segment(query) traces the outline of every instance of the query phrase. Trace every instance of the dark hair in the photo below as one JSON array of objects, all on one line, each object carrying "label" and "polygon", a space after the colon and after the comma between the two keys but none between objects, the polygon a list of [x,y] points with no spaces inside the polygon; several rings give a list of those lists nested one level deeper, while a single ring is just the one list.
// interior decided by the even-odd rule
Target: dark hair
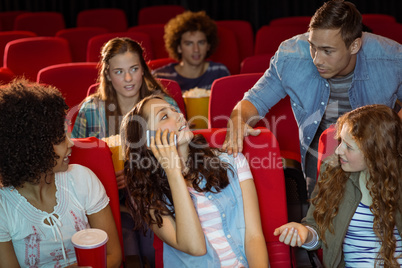
[{"label": "dark hair", "polygon": [[[162,215],[174,215],[174,210],[172,196],[166,175],[163,169],[150,150],[146,147],[145,138],[147,127],[147,117],[144,111],[144,106],[148,100],[157,98],[163,100],[163,96],[157,95],[152,95],[145,98],[136,105],[123,119],[121,130],[121,135],[123,150],[125,157],[125,164],[124,171],[126,178],[127,189],[131,199],[127,204],[136,220],[136,228],[140,229],[147,225],[157,224],[160,228],[162,225]],[[189,157],[187,161],[187,166],[189,170],[185,176],[185,179],[191,182],[194,189],[200,192],[219,192],[229,184],[229,179],[227,173],[229,165],[220,161],[215,151],[210,148],[202,135],[197,135],[191,140]],[[204,176],[206,183],[204,188],[200,188],[199,184]],[[150,209],[154,209],[155,221],[150,214]],[[132,161],[134,155],[139,162]]]},{"label": "dark hair", "polygon": [[[374,216],[373,230],[381,243],[380,255],[385,267],[399,267],[395,259],[394,254],[396,247],[396,243],[393,233],[395,226],[397,210],[402,210],[402,122],[396,112],[384,105],[367,105],[345,114],[337,120],[337,137],[339,138],[342,127],[346,124],[349,128],[349,132],[362,152],[370,175],[367,186],[369,190],[372,201],[370,209]],[[320,238],[325,242],[325,234],[327,230],[334,233],[332,222],[339,210],[339,205],[343,197],[346,183],[349,178],[350,173],[344,172],[340,166],[337,157],[335,162],[326,169],[318,183],[318,195],[311,201],[316,207],[313,215],[318,225]]]},{"label": "dark hair", "polygon": [[[113,86],[111,81],[107,78],[110,65],[109,60],[114,57],[114,56],[128,52],[136,53],[139,57],[143,73],[142,85],[140,89],[139,98],[141,99],[151,94],[156,90],[163,90],[162,86],[153,76],[143,56],[144,51],[140,44],[129,38],[113,38],[103,45],[101,52],[101,58],[99,64],[99,74],[98,79],[99,85],[98,90],[94,97],[106,102],[106,118],[110,118],[110,116],[118,117],[122,115],[119,104],[117,100],[117,93]],[[115,120],[115,133],[119,132],[120,123],[119,120]]]},{"label": "dark hair", "polygon": [[177,49],[181,42],[182,35],[187,32],[193,32],[198,31],[203,32],[206,36],[207,41],[210,46],[210,48],[206,55],[206,58],[210,57],[218,46],[219,41],[216,23],[203,11],[196,12],[186,11],[172,19],[165,25],[165,32],[164,37],[166,50],[168,51],[170,57],[177,60],[181,60],[181,54],[178,53]]},{"label": "dark hair", "polygon": [[35,183],[39,182],[41,175],[51,172],[56,165],[56,160],[60,157],[55,154],[53,146],[62,142],[65,138],[65,122],[66,112],[68,108],[61,94],[56,88],[26,81],[21,79],[14,81],[0,89],[0,164],[1,183],[5,187],[11,186],[20,187],[26,182]]},{"label": "dark hair", "polygon": [[351,45],[356,38],[360,38],[362,35],[362,16],[353,3],[341,0],[331,0],[326,2],[323,6],[318,9],[313,16],[310,22],[309,31],[316,29],[340,29],[341,36],[347,48]]}]

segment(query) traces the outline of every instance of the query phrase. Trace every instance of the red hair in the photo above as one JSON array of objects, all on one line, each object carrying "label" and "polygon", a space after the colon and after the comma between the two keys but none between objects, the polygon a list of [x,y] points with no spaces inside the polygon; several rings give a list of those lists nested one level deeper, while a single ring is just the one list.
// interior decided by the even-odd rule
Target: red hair
[{"label": "red hair", "polygon": [[[373,230],[381,243],[378,262],[382,262],[385,267],[400,267],[394,256],[396,245],[396,240],[393,232],[396,225],[396,212],[401,213],[402,205],[402,122],[398,115],[390,108],[384,105],[369,105],[354,110],[341,116],[337,122],[337,135],[338,139],[343,125],[347,124],[351,135],[363,153],[368,168],[369,177],[367,185],[372,201],[370,209],[374,216]],[[325,234],[326,229],[334,234],[333,220],[338,213],[340,203],[343,198],[346,182],[349,178],[350,173],[344,172],[337,161],[326,169],[318,183],[318,194],[312,201],[316,208],[313,215],[317,223],[320,237],[326,245]]]}]

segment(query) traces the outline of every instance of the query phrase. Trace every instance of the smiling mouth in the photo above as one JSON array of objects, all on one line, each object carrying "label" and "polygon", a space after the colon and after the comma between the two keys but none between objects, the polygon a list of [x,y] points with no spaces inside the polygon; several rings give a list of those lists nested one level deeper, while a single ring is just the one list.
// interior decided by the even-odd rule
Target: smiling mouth
[{"label": "smiling mouth", "polygon": [[69,161],[69,157],[71,156],[71,153],[67,155],[63,160],[64,161]]},{"label": "smiling mouth", "polygon": [[178,131],[180,132],[181,131],[187,127],[187,124],[186,124],[182,126],[181,126]]}]

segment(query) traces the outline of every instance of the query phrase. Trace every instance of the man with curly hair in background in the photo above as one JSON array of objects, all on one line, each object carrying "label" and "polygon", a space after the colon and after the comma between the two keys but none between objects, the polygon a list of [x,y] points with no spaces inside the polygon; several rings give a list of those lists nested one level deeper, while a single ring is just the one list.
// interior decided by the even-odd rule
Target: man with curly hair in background
[{"label": "man with curly hair in background", "polygon": [[178,61],[159,68],[154,71],[154,75],[158,78],[163,78],[177,81],[183,92],[196,87],[206,89],[210,89],[212,84],[215,79],[230,75],[229,71],[223,64],[205,60],[211,56],[217,47],[219,42],[216,23],[203,11],[197,12],[186,11],[172,19],[165,25],[165,33],[164,37],[166,50],[168,51],[170,57]]}]

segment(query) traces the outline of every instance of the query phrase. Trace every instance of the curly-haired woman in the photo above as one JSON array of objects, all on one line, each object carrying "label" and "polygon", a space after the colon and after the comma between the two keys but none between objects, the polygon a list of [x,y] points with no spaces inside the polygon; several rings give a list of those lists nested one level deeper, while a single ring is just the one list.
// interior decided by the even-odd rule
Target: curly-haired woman
[{"label": "curly-haired woman", "polygon": [[169,79],[177,81],[183,92],[196,87],[206,89],[210,89],[214,80],[226,76],[231,75],[225,65],[205,60],[211,56],[217,47],[219,42],[216,23],[203,11],[195,12],[187,11],[171,19],[165,26],[165,33],[164,37],[166,50],[171,58],[179,62],[177,63],[172,63],[157,69],[153,72],[156,77]]},{"label": "curly-haired woman", "polygon": [[[125,165],[125,172],[127,179],[127,187],[133,202],[129,204],[138,228],[149,226],[164,243],[164,266],[169,267],[268,267],[268,254],[262,230],[255,186],[247,161],[242,153],[236,158],[209,147],[202,135],[194,136],[182,114],[177,111],[159,96],[149,96],[142,101],[123,119],[121,132],[126,160]],[[146,130],[156,131],[155,136],[151,138],[149,148],[145,142]],[[174,141],[175,134],[177,147]]]},{"label": "curly-haired woman", "polygon": [[0,267],[63,267],[76,263],[76,258],[71,240],[72,235],[78,231],[89,227],[101,229],[107,232],[109,239],[107,243],[107,267],[119,267],[121,260],[121,249],[108,198],[102,184],[91,170],[79,165],[69,165],[69,158],[73,144],[67,135],[65,121],[67,106],[60,92],[55,88],[21,80],[16,80],[0,89],[0,186],[0,251]]},{"label": "curly-haired woman", "polygon": [[325,267],[373,267],[377,266],[392,267],[400,267],[402,263],[402,243],[401,239],[402,223],[402,123],[396,112],[384,105],[368,105],[354,110],[341,116],[337,122],[337,137],[341,141],[333,156],[324,162],[324,168],[313,194],[312,204],[303,223],[289,223],[280,227],[275,230],[275,235],[280,235],[280,241],[293,246],[301,246],[307,249],[323,248],[323,259]]}]

